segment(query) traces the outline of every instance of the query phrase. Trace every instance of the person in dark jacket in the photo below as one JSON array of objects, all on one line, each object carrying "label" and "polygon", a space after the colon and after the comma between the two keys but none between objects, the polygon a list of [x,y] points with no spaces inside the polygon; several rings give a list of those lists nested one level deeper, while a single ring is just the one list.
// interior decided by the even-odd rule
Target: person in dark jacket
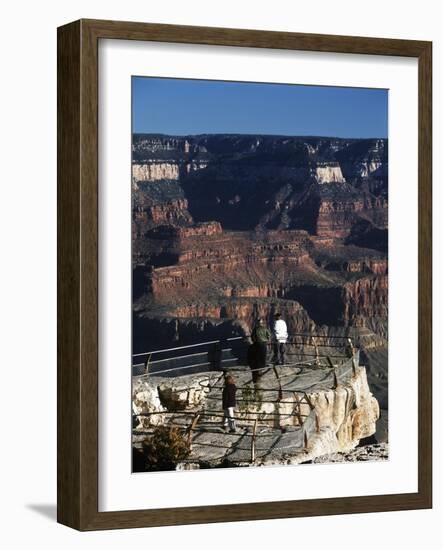
[{"label": "person in dark jacket", "polygon": [[247,352],[247,363],[251,369],[252,379],[255,385],[258,380],[259,376],[258,372],[257,353],[257,347],[255,343],[251,343],[248,347]]},{"label": "person in dark jacket", "polygon": [[235,433],[236,431],[234,412],[236,405],[236,387],[234,378],[229,374],[225,379],[225,385],[223,389],[222,396],[222,405],[224,412],[224,422],[223,422],[225,429],[229,429],[230,433]]},{"label": "person in dark jacket", "polygon": [[251,335],[252,340],[254,344],[256,351],[256,359],[257,369],[261,370],[266,368],[267,350],[268,346],[271,341],[272,336],[270,330],[267,328],[263,319],[259,319]]}]

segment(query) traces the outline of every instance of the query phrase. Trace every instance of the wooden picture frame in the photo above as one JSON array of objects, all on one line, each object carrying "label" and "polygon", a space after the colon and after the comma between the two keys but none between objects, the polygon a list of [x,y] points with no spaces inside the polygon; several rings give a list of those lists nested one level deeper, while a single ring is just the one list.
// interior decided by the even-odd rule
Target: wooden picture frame
[{"label": "wooden picture frame", "polygon": [[[94,20],[80,20],[58,28],[58,522],[80,530],[90,530],[265,519],[428,508],[432,507],[432,455],[431,288],[432,280],[431,217],[432,121],[431,98],[432,46],[431,42],[358,37],[321,35]],[[98,512],[98,214],[98,43],[100,39],[132,40],[245,47],[410,57],[418,59],[419,72],[418,169],[419,193],[419,332],[418,489],[417,493],[272,502],[110,512]]]}]

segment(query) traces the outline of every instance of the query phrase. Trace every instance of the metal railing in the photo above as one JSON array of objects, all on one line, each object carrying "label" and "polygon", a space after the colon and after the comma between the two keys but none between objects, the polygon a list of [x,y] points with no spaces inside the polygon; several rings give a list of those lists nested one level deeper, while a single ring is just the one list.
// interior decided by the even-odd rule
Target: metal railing
[{"label": "metal railing", "polygon": [[[134,354],[132,367],[134,376],[158,375],[162,374],[171,375],[189,374],[211,370],[218,370],[240,364],[247,365],[248,335],[223,339],[214,340],[170,348],[155,350]],[[354,350],[352,338],[344,336],[312,335],[313,334],[294,333],[289,336],[286,346],[286,355],[292,359],[292,363],[315,362],[319,367],[323,361],[334,359],[342,360],[349,356],[349,347]],[[341,354],[336,352],[341,349],[345,352]],[[267,345],[272,349],[273,341]],[[334,354],[327,350],[336,350]],[[144,361],[139,360],[144,357]]]},{"label": "metal railing", "polygon": [[[168,426],[182,429],[186,437],[190,450],[192,450],[193,442],[193,437],[196,433],[209,431],[207,426],[203,428],[199,427],[198,422],[206,417],[211,419],[218,418],[222,420],[226,417],[219,411],[202,411],[173,411],[163,412],[159,411],[147,413],[142,413],[134,416],[170,415],[173,417],[178,415],[192,417],[189,424],[186,428],[180,423],[174,422],[174,418],[167,422]],[[308,447],[312,435],[320,430],[316,413],[312,403],[310,405],[310,411],[308,415],[301,414],[300,408],[303,403],[303,397],[298,403],[299,410],[295,415],[300,423],[296,430],[299,432],[303,450]],[[258,432],[260,424],[269,429],[269,419],[260,418],[261,413],[248,412],[247,415],[255,415],[255,419],[248,419],[253,422],[251,428],[252,433],[250,443],[250,462],[253,463],[257,460],[257,441],[263,437],[269,437],[269,432]],[[301,448],[299,444],[280,446],[273,445],[273,449],[282,450],[288,450],[296,448]],[[294,416],[294,414],[267,413],[267,416],[290,417]],[[226,449],[232,448],[234,452],[239,449],[232,447],[230,443],[225,445],[219,443],[217,446]],[[231,418],[238,422],[246,420],[243,416],[235,415]],[[281,431],[283,436],[288,428],[288,427],[282,426]],[[220,427],[220,423],[213,422],[214,427]],[[210,444],[202,444],[205,446],[214,446]],[[244,462],[247,460],[239,460],[238,461]]]}]

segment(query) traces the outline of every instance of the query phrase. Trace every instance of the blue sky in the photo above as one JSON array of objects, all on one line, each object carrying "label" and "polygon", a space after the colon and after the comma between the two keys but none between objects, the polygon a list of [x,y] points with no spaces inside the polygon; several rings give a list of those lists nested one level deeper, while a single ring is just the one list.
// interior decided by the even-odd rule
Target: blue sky
[{"label": "blue sky", "polygon": [[355,138],[374,137],[388,137],[388,90],[253,83],[138,77],[132,77],[133,108],[133,131],[137,133],[160,133],[176,135],[185,135],[209,133],[226,133],[294,135],[311,135]]}]

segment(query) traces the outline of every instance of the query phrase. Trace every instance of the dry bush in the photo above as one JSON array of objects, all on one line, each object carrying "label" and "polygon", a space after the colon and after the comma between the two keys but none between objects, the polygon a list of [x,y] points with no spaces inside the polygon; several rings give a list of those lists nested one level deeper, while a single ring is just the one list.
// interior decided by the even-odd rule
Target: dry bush
[{"label": "dry bush", "polygon": [[174,470],[177,464],[188,457],[190,452],[190,446],[187,439],[182,430],[176,427],[159,426],[154,429],[152,437],[145,441],[143,447],[143,452],[146,470],[151,471]]}]

